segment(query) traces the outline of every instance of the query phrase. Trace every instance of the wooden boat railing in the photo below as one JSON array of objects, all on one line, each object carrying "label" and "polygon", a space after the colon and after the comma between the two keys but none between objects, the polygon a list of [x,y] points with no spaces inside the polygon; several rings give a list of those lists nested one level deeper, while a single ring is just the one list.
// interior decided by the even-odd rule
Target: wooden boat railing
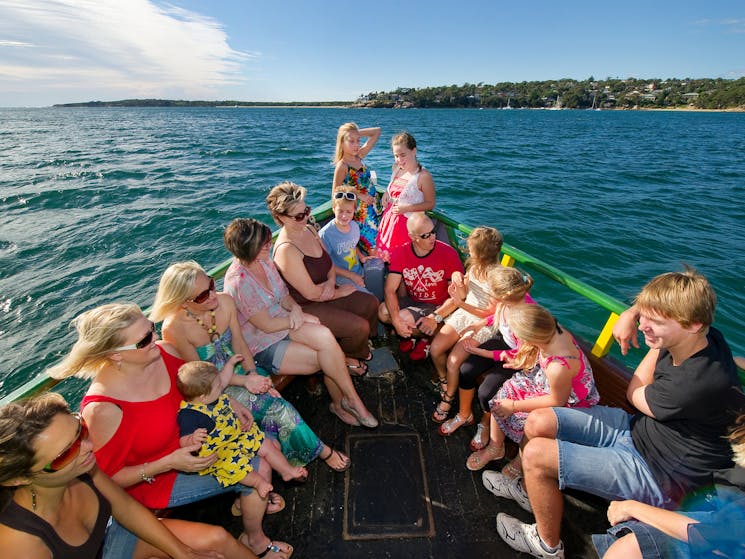
[{"label": "wooden boat railing", "polygon": [[[632,373],[629,366],[607,355],[613,343],[612,329],[620,314],[626,309],[627,305],[580,280],[514,246],[504,243],[502,264],[509,267],[518,263],[532,272],[537,272],[592,302],[608,312],[608,316],[592,345],[579,340],[584,350],[588,353],[604,403],[629,409],[625,394],[625,388]],[[473,228],[456,221],[439,211],[428,212],[437,220],[442,231],[438,235],[446,235],[452,246],[462,251],[464,240],[471,232]],[[43,373],[25,383],[0,400],[1,405],[24,398],[53,387],[59,382]],[[318,223],[328,220],[332,214],[330,202],[326,202],[315,209],[312,214]],[[230,257],[207,272],[216,279],[222,279],[231,261]],[[745,387],[745,371],[740,370],[740,381]]]}]

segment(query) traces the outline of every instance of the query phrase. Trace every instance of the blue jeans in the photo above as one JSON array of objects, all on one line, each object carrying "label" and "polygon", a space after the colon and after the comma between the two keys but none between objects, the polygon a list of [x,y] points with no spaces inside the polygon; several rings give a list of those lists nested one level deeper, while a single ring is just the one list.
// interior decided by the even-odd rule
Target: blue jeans
[{"label": "blue jeans", "polygon": [[558,425],[557,438],[559,458],[559,489],[574,488],[611,500],[632,499],[656,506],[664,507],[670,504],[669,499],[664,495],[645,460],[635,448],[631,437],[630,424],[631,415],[620,409],[602,406],[596,406],[588,409],[566,408],[551,408],[556,416]]},{"label": "blue jeans", "polygon": [[279,373],[283,359],[291,342],[288,334],[285,338],[258,352],[254,356],[254,360],[257,365],[275,375]]}]

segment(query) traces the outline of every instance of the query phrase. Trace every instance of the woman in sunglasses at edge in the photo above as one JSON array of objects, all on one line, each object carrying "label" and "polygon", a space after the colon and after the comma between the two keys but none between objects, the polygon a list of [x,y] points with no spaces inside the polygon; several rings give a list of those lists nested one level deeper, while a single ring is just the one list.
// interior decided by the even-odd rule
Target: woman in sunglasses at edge
[{"label": "woman in sunglasses at edge", "polygon": [[283,182],[273,187],[265,200],[275,222],[281,227],[274,246],[274,263],[288,286],[291,297],[301,306],[303,312],[316,316],[336,337],[346,357],[347,366],[357,373],[367,371],[364,362],[372,358],[368,340],[371,333],[377,334],[377,298],[369,293],[356,290],[355,285],[345,284],[337,285],[336,274],[332,260],[325,248],[315,228],[306,221],[311,208],[305,203],[306,189],[292,182]]},{"label": "woman in sunglasses at edge", "polygon": [[[305,466],[319,455],[334,471],[344,471],[351,465],[348,457],[323,443],[305,422],[296,409],[275,390],[269,373],[258,368],[240,328],[235,302],[228,293],[217,293],[214,282],[197,262],[189,261],[171,264],[162,275],[150,317],[156,321],[163,321],[162,332],[164,341],[173,345],[183,359],[190,361],[203,360],[211,362],[220,370],[236,352],[243,357],[242,363],[236,366],[232,382],[225,392],[249,409],[262,430],[280,443],[282,452],[293,466]],[[270,502],[275,499],[281,502],[281,496],[270,494]]]},{"label": "woman in sunglasses at edge", "polygon": [[[172,519],[158,520],[150,511],[133,499],[97,467],[85,422],[79,416],[71,414],[63,397],[55,393],[47,393],[34,399],[10,404],[0,409],[0,537],[4,559],[51,557],[55,559],[106,558],[150,558],[203,559],[220,557],[249,559],[257,556],[220,527]],[[120,545],[109,519],[111,515],[138,536],[129,547]]]},{"label": "woman in sunglasses at edge", "polygon": [[[262,522],[268,501],[251,488],[238,484],[223,489],[213,476],[195,475],[216,461],[216,454],[200,457],[192,455],[201,445],[179,446],[177,415],[182,398],[175,382],[177,371],[183,361],[170,353],[176,351],[168,344],[158,343],[154,325],[134,303],[111,303],[83,312],[73,322],[79,336],[69,354],[47,372],[53,379],[74,376],[93,379],[81,404],[82,414],[88,426],[96,460],[100,468],[137,501],[151,509],[171,508],[228,492],[239,492],[244,532],[238,540],[261,558],[288,559],[293,551],[289,544],[270,540],[263,531]],[[111,528],[117,539],[117,547],[133,549],[137,538],[114,520]],[[260,461],[258,468],[268,469],[268,463]]]},{"label": "woman in sunglasses at edge", "polygon": [[396,248],[410,241],[406,222],[411,213],[433,210],[436,200],[434,183],[431,174],[417,161],[417,144],[413,136],[405,131],[394,136],[391,141],[394,159],[393,174],[383,198],[383,213],[379,227],[376,244],[378,256],[386,262],[390,262],[390,253]]},{"label": "woman in sunglasses at edge", "polygon": [[346,366],[343,352],[330,330],[319,323],[318,317],[305,313],[293,299],[270,257],[271,231],[268,226],[254,219],[233,219],[224,232],[224,244],[235,257],[225,275],[224,290],[234,298],[240,328],[257,364],[275,375],[309,375],[321,370],[331,399],[330,410],[345,423],[373,428],[379,423],[367,409],[357,393]]}]

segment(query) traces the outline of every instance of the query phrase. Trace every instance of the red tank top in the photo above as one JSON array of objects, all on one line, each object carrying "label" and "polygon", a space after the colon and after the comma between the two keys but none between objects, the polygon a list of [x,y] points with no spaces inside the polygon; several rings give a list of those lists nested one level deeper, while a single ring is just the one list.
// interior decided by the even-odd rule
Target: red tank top
[{"label": "red tank top", "polygon": [[[108,442],[94,453],[99,466],[107,475],[112,476],[124,467],[143,464],[157,460],[179,448],[179,429],[176,419],[182,397],[176,386],[175,380],[178,369],[184,361],[171,355],[160,347],[162,357],[171,382],[169,392],[154,400],[138,402],[120,400],[101,395],[86,395],[81,402],[81,411],[90,402],[107,402],[115,404],[122,410],[122,420],[117,430]],[[177,471],[172,470],[156,475],[153,483],[140,482],[124,489],[134,498],[148,508],[158,509],[167,507]]]}]

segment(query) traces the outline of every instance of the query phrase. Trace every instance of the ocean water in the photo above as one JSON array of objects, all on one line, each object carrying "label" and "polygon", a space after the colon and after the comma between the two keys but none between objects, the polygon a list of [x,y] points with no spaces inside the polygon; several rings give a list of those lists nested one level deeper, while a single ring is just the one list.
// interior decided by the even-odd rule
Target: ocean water
[{"label": "ocean water", "polygon": [[[75,340],[68,322],[80,312],[105,302],[129,300],[147,307],[152,301],[161,272],[173,261],[196,259],[207,269],[229,257],[220,240],[223,227],[235,216],[253,216],[272,223],[264,207],[264,195],[277,181],[292,180],[309,188],[310,204],[320,204],[328,196],[333,170],[331,162],[337,127],[350,119],[362,126],[381,126],[384,134],[367,159],[384,186],[392,164],[390,137],[405,128],[417,137],[419,159],[434,174],[438,208],[471,225],[486,224],[500,228],[507,242],[537,256],[617,298],[628,301],[651,276],[692,264],[710,279],[720,297],[716,321],[737,354],[745,354],[745,114],[721,113],[488,110],[220,109],[49,109],[0,109],[0,394],[5,394],[58,359]],[[594,335],[582,322],[589,309],[537,277],[536,296],[581,335]]]}]

